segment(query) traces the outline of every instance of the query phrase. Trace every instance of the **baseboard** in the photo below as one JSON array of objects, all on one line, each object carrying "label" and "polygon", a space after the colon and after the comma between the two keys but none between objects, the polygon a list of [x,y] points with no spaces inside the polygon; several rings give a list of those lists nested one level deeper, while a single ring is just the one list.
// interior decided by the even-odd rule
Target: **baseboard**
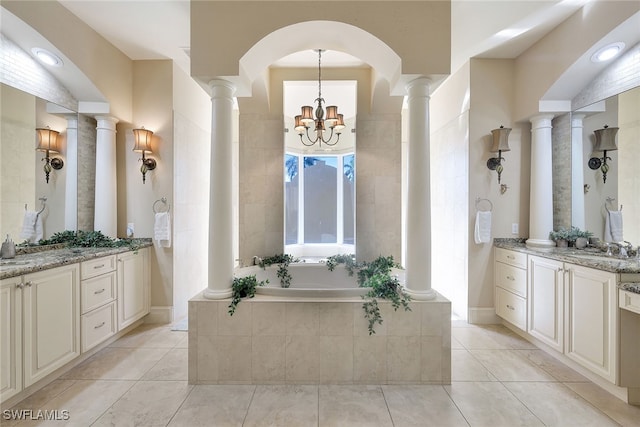
[{"label": "baseboard", "polygon": [[501,324],[501,320],[495,313],[495,308],[469,307],[468,310],[468,323],[473,324]]},{"label": "baseboard", "polygon": [[144,319],[144,323],[153,323],[168,324],[173,322],[173,306],[152,306],[148,315]]}]

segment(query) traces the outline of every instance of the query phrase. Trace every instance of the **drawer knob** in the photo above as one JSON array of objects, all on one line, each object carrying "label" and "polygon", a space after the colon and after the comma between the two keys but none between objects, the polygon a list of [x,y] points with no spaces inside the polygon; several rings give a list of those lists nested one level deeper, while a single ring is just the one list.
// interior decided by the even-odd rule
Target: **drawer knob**
[{"label": "drawer knob", "polygon": [[508,280],[515,281],[515,278],[513,276],[509,275],[506,277]]},{"label": "drawer knob", "polygon": [[105,291],[105,288],[102,289],[94,292],[95,295],[102,293]]},{"label": "drawer knob", "polygon": [[17,288],[22,289],[23,289],[25,285],[24,284],[20,282],[21,283],[17,283],[16,286]]},{"label": "drawer knob", "polygon": [[25,286],[31,287],[34,283],[31,281],[27,281],[25,284]]},{"label": "drawer knob", "polygon": [[98,265],[94,266],[94,269],[104,268],[105,266],[105,264],[100,264],[102,265]]},{"label": "drawer knob", "polygon": [[511,310],[512,310],[512,311],[516,309],[512,306],[508,304],[507,303],[506,307]]},{"label": "drawer knob", "polygon": [[515,257],[511,255],[507,255],[507,258],[510,259],[515,259]]},{"label": "drawer knob", "polygon": [[102,323],[94,327],[94,329],[98,329],[104,326],[105,324],[104,320]]}]

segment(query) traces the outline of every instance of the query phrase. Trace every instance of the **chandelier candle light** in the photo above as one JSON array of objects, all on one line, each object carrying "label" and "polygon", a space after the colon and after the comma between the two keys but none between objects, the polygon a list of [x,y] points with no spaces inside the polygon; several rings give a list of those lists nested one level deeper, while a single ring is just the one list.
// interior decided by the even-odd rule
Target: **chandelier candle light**
[{"label": "chandelier candle light", "polygon": [[[303,145],[307,146],[311,146],[318,142],[320,147],[323,143],[330,146],[334,146],[338,143],[342,130],[345,128],[343,114],[338,114],[338,106],[326,106],[326,119],[325,116],[325,110],[323,107],[324,100],[321,93],[321,55],[324,50],[318,49],[318,97],[315,101],[317,105],[315,112],[315,118],[312,114],[313,110],[313,106],[303,106],[301,109],[303,114],[295,116],[295,123],[294,128],[299,135]],[[314,139],[310,138],[309,131],[313,122],[316,135]],[[331,131],[325,140],[325,131],[327,128]],[[337,137],[332,143],[334,132]],[[304,137],[306,134],[306,142]]]}]

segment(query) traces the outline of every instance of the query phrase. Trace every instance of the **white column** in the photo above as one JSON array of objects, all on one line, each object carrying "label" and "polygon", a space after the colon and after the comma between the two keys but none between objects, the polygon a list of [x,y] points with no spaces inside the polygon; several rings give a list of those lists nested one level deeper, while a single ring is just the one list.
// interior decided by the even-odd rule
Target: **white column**
[{"label": "white column", "polygon": [[233,248],[232,165],[233,161],[232,142],[232,119],[233,97],[235,90],[234,86],[229,82],[221,80],[214,80],[209,83],[212,101],[211,143],[209,216],[208,273],[208,286],[204,293],[204,298],[215,299],[221,299],[230,297],[232,293],[231,286],[233,278],[233,269],[234,265]]},{"label": "white column", "polygon": [[117,119],[110,116],[96,116],[97,123],[96,152],[95,185],[95,199],[94,230],[101,231],[104,235],[115,238],[117,235],[117,192],[116,169],[117,165],[116,160],[116,127]]},{"label": "white column", "polygon": [[586,114],[572,114],[571,153],[571,166],[572,176],[571,180],[572,196],[571,210],[572,208],[571,225],[584,230],[586,229],[585,208],[584,177],[583,148],[583,120]]},{"label": "white column", "polygon": [[429,120],[430,80],[423,78],[419,78],[407,84],[409,121],[408,158],[406,238],[406,290],[411,297],[417,300],[428,300],[436,297],[436,293],[431,287],[431,215],[430,190],[430,135]]},{"label": "white column", "polygon": [[549,234],[553,229],[553,198],[552,175],[552,120],[554,116],[550,114],[543,114],[531,118],[532,127],[531,148],[530,208],[530,215],[529,238],[526,242],[527,246],[542,247],[552,247],[556,244],[549,238]]},{"label": "white column", "polygon": [[65,230],[77,230],[77,199],[78,195],[77,188],[78,188],[77,181],[78,177],[77,173],[78,167],[78,120],[77,115],[67,117],[66,142],[66,161],[65,165],[66,169],[65,196]]}]

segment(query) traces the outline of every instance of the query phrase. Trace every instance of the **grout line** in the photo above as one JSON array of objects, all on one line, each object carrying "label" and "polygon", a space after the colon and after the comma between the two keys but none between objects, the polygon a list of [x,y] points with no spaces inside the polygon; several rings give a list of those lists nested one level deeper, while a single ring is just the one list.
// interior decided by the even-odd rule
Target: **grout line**
[{"label": "grout line", "polygon": [[257,386],[255,384],[254,387],[253,392],[252,394],[244,416],[242,422],[242,426],[244,426],[250,409],[253,402],[254,397],[257,390]]},{"label": "grout line", "polygon": [[384,391],[384,387],[380,386],[379,387],[379,388],[382,394],[390,419],[392,423],[392,426],[395,426],[395,424],[389,405],[387,401],[386,395]]},{"label": "grout line", "polygon": [[[441,386],[455,407],[459,412],[467,424],[468,427],[472,426],[471,425],[469,421],[454,399],[453,399],[451,395],[445,386]],[[450,384],[451,388],[452,384]]]},{"label": "grout line", "polygon": [[184,404],[188,399],[195,389],[195,385],[190,385],[191,387],[190,391],[187,394],[184,399],[170,418],[166,424],[168,426],[173,420],[180,410]]}]

